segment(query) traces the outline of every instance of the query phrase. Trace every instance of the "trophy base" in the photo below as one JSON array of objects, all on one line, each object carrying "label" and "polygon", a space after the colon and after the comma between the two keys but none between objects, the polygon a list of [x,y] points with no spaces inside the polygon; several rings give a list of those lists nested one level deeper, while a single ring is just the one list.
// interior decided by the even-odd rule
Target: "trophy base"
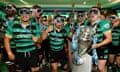
[{"label": "trophy base", "polygon": [[83,64],[79,65],[77,65],[73,63],[72,66],[72,72],[91,72],[92,70],[92,57],[90,55],[86,54],[83,55],[83,56],[85,59]]}]

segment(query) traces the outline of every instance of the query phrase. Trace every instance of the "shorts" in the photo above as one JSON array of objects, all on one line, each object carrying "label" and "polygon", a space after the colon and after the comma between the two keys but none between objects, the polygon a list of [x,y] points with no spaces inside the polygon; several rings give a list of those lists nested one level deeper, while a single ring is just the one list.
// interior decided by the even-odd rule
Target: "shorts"
[{"label": "shorts", "polygon": [[61,62],[59,63],[67,64],[68,63],[68,59],[65,49],[63,49],[59,51],[51,51],[53,50],[50,51],[49,60],[50,63]]},{"label": "shorts", "polygon": [[110,46],[109,50],[109,54],[113,54],[117,56],[120,56],[120,46]]},{"label": "shorts", "polygon": [[98,60],[107,60],[108,58],[108,47],[101,47],[96,49],[98,58]]},{"label": "shorts", "polygon": [[42,44],[41,43],[43,50],[44,48],[44,50],[45,54],[44,52],[46,60],[49,61],[49,59],[48,55],[50,50],[49,39],[45,39],[47,40],[44,40]]},{"label": "shorts", "polygon": [[4,46],[3,39],[0,38],[0,55],[3,51]]},{"label": "shorts", "polygon": [[[4,47],[2,51],[3,55],[3,58],[5,62],[8,61],[10,61],[8,57],[8,56],[7,52],[5,48]],[[16,48],[11,48],[13,54],[16,54]]]},{"label": "shorts", "polygon": [[26,52],[22,53],[24,52],[20,53],[22,52],[16,52],[15,58],[16,68],[17,70],[21,70],[25,71],[30,69],[32,67],[38,67],[38,55],[37,50],[33,50],[35,51]]},{"label": "shorts", "polygon": [[41,48],[39,49],[38,47],[37,51],[38,49],[38,54],[41,55],[45,54],[44,53],[45,50],[45,53],[48,53],[49,49],[49,42],[47,38],[46,40],[44,40],[41,44]]},{"label": "shorts", "polygon": [[0,48],[0,54],[2,54],[2,48]]},{"label": "shorts", "polygon": [[44,48],[39,48],[41,49],[37,49],[38,55],[43,55],[44,50],[42,49]]}]

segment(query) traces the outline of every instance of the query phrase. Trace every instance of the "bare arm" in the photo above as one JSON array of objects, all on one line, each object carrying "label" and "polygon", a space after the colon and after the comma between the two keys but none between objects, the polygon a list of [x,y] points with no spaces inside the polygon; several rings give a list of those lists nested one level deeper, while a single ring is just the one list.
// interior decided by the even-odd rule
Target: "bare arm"
[{"label": "bare arm", "polygon": [[49,34],[49,31],[50,33],[53,29],[53,26],[49,26],[46,31],[43,32],[42,35],[41,39],[43,40],[47,39],[47,38]]},{"label": "bare arm", "polygon": [[95,44],[91,47],[93,48],[98,48],[105,45],[110,44],[108,43],[112,42],[112,35],[111,31],[105,33],[104,32],[105,38],[101,43]]},{"label": "bare arm", "polygon": [[108,44],[111,42],[112,42],[112,36],[111,31],[104,33],[105,37],[104,41],[100,43],[99,44],[100,47]]},{"label": "bare arm", "polygon": [[5,48],[7,52],[8,53],[12,53],[12,51],[10,47],[10,38],[5,36],[4,41]]},{"label": "bare arm", "polygon": [[42,34],[42,38],[41,36],[42,41],[46,39],[47,39],[48,35],[48,31],[44,31]]},{"label": "bare arm", "polygon": [[14,60],[15,58],[15,57],[10,47],[10,42],[11,38],[10,38],[6,36],[5,35],[4,42],[5,48],[7,52],[8,56],[10,60]]}]

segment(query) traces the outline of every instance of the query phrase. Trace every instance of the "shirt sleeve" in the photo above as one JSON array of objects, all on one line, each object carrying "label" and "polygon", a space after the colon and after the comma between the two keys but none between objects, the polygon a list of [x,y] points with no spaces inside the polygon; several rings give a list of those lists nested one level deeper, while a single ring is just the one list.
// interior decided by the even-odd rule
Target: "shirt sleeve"
[{"label": "shirt sleeve", "polygon": [[103,26],[103,33],[105,33],[111,31],[111,27],[110,23],[105,23]]},{"label": "shirt sleeve", "polygon": [[13,32],[12,25],[10,25],[6,28],[8,29],[5,29],[5,36],[11,38],[13,37]]}]

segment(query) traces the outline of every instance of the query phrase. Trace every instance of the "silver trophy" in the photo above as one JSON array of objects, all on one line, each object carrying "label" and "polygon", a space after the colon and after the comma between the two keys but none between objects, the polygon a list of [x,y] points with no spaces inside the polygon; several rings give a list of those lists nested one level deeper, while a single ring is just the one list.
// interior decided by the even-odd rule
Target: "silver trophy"
[{"label": "silver trophy", "polygon": [[74,50],[73,55],[73,63],[79,65],[84,63],[85,57],[84,57],[86,53],[87,53],[92,50],[91,46],[93,42],[93,37],[95,32],[94,28],[93,28],[89,26],[81,26],[79,30],[81,32],[75,37],[77,41],[76,45],[78,46],[76,50]]},{"label": "silver trophy", "polygon": [[78,37],[78,41],[79,51],[78,49],[79,53],[78,51],[79,56],[83,55],[84,54],[88,51],[89,51],[91,44],[92,46],[94,32],[93,28],[88,26],[81,26],[80,31],[80,33]]}]

